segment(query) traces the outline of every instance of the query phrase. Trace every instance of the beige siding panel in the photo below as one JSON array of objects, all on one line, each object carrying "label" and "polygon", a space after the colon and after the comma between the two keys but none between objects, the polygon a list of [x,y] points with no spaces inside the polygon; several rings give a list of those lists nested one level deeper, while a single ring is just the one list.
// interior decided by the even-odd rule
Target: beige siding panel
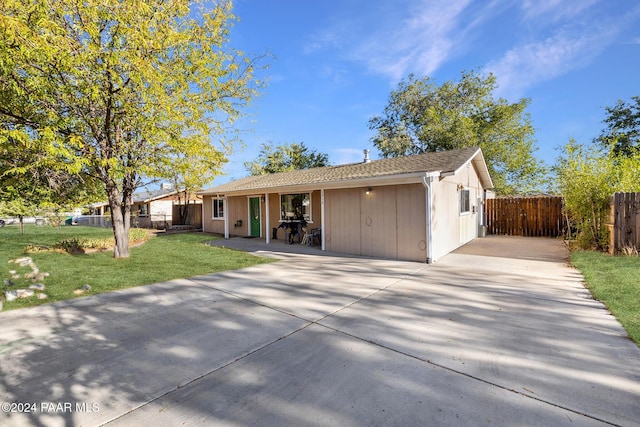
[{"label": "beige siding panel", "polygon": [[207,196],[203,196],[203,231],[211,233],[216,232],[213,231],[212,210],[212,197]]},{"label": "beige siding panel", "polygon": [[414,185],[406,185],[398,186],[396,198],[397,202],[397,257],[399,259],[423,262],[426,260],[426,218],[425,214],[426,210],[425,189],[421,183]]},{"label": "beige siding panel", "polygon": [[325,195],[325,223],[327,230],[326,250],[330,251],[385,258],[410,260],[424,262],[426,258],[425,190],[421,184],[373,187],[371,193],[367,195],[365,188],[338,190],[326,190]]},{"label": "beige siding panel", "polygon": [[313,223],[309,225],[312,228],[316,228],[321,226],[321,191],[313,191],[311,194],[311,218]]},{"label": "beige siding panel", "polygon": [[360,236],[360,193],[362,189],[356,189],[330,190],[325,191],[325,206],[326,244],[326,250],[335,252],[361,255]]},{"label": "beige siding panel", "polygon": [[[236,197],[229,197],[227,200],[227,213],[229,224],[229,232],[231,236],[246,236],[250,234],[249,230],[250,224],[248,216],[248,198],[244,196],[240,196]],[[236,225],[239,220],[242,221],[242,225],[238,227]]]},{"label": "beige siding panel", "polygon": [[377,257],[391,258],[393,259],[397,258],[397,225],[398,223],[396,215],[396,186],[387,186],[383,187],[374,187],[370,193],[366,195],[366,188],[360,190],[361,204],[360,217],[361,239],[361,255]]},{"label": "beige siding panel", "polygon": [[224,220],[220,219],[212,219],[213,205],[213,197],[209,196],[210,197],[205,196],[203,199],[203,220],[204,226],[203,231],[210,233],[224,234]]}]

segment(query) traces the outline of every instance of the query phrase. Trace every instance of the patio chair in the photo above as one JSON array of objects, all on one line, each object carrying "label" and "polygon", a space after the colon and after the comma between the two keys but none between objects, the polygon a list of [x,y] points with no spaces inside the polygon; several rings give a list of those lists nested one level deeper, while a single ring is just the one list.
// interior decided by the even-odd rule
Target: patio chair
[{"label": "patio chair", "polygon": [[310,246],[314,246],[314,242],[316,238],[317,239],[320,245],[321,243],[322,236],[321,229],[322,228],[312,228],[309,233],[309,237],[306,243]]}]

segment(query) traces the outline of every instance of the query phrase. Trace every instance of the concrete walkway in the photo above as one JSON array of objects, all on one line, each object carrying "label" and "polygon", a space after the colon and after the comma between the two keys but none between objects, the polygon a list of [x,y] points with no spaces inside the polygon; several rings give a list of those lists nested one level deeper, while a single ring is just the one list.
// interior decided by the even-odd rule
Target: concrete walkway
[{"label": "concrete walkway", "polygon": [[[566,251],[559,240],[488,237],[471,243],[433,265],[338,256],[296,246],[267,253],[262,242],[233,239],[222,243],[281,258],[281,262],[218,274],[195,277],[0,314],[0,398],[5,403],[33,404],[16,412],[0,412],[0,425],[218,425],[241,426],[324,425],[331,426],[414,425],[454,426],[469,425],[595,425],[640,425],[640,349],[632,343],[616,320],[581,286],[581,276],[566,265]],[[316,252],[290,253],[295,250]]]}]

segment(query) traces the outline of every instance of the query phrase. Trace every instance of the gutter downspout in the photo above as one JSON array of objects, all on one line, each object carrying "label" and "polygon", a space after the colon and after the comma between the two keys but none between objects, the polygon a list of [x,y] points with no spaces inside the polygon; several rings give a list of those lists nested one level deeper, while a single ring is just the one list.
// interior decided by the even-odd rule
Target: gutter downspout
[{"label": "gutter downspout", "polygon": [[434,261],[432,255],[433,251],[432,234],[432,185],[434,177],[440,176],[440,172],[432,172],[430,173],[426,173],[424,177],[422,177],[422,183],[425,187],[426,221],[426,263],[431,265]]}]

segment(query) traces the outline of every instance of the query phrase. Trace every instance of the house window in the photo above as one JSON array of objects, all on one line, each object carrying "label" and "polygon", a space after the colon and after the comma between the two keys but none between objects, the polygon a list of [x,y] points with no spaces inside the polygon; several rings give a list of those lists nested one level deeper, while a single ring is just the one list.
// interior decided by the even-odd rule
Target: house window
[{"label": "house window", "polygon": [[144,215],[148,215],[148,205],[146,204],[143,204],[139,205],[139,215],[146,216]]},{"label": "house window", "polygon": [[460,213],[462,214],[469,213],[470,211],[470,190],[468,189],[464,189],[460,190]]},{"label": "house window", "polygon": [[215,198],[213,199],[212,214],[212,218],[215,219],[224,219],[224,199]]},{"label": "house window", "polygon": [[280,221],[289,220],[303,220],[311,223],[311,200],[310,193],[300,193],[298,194],[280,194],[281,208],[281,214]]}]

